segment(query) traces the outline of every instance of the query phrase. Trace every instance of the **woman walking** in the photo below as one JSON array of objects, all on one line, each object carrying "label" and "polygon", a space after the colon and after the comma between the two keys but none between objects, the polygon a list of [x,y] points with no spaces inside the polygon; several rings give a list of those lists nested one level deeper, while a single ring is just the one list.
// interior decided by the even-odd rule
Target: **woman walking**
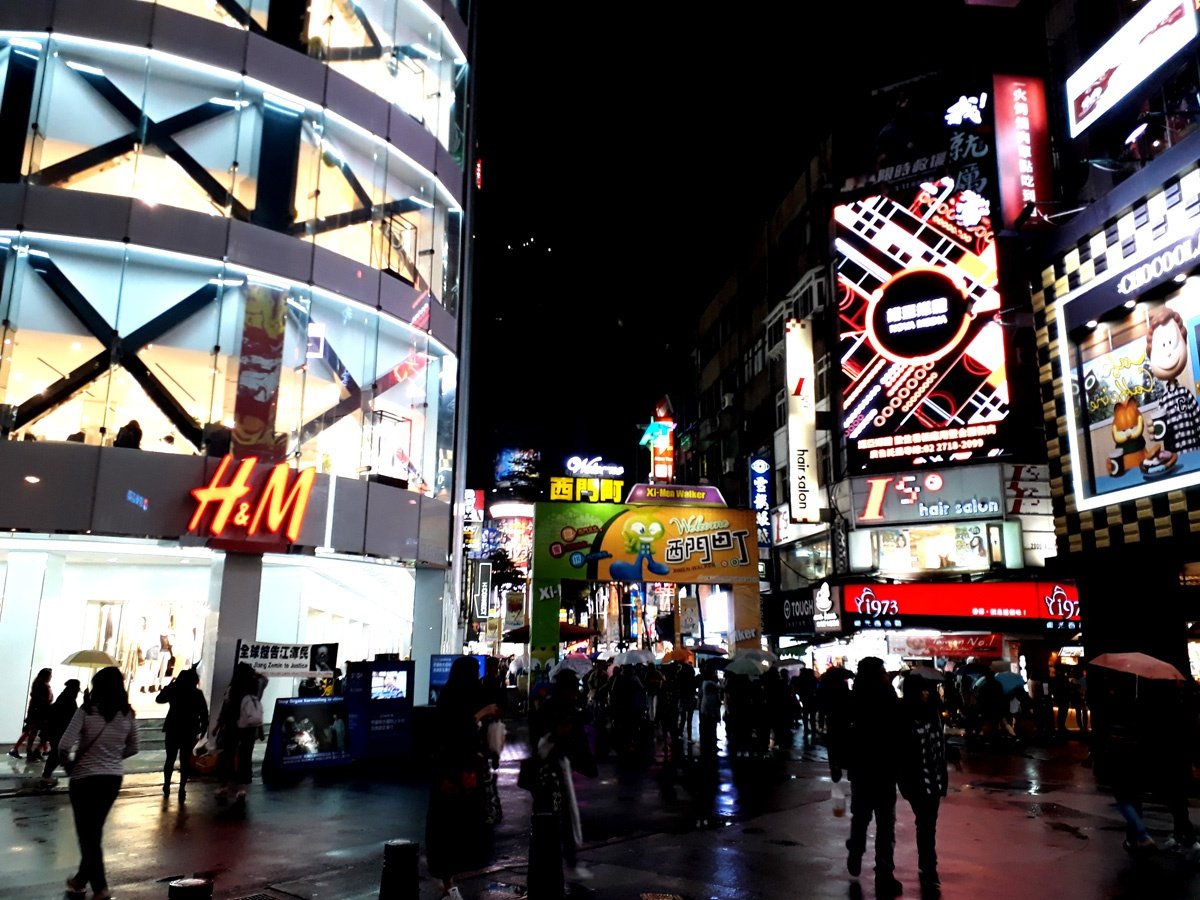
[{"label": "woman walking", "polygon": [[191,755],[198,740],[207,732],[209,716],[207,703],[199,686],[198,674],[194,666],[183,671],[156,695],[156,702],[170,704],[162,727],[165,735],[166,757],[163,772],[164,780],[162,789],[164,797],[169,796],[175,760],[178,755],[180,768],[180,783],[178,795],[181,802],[186,799],[186,785],[191,773]]},{"label": "woman walking", "polygon": [[247,786],[252,782],[252,757],[254,746],[260,735],[262,723],[261,697],[267,680],[246,662],[238,662],[223,700],[216,724],[216,740],[219,756],[218,769],[222,785],[215,794],[219,803],[232,797],[239,806],[245,803]]},{"label": "woman walking", "polygon": [[106,667],[98,671],[92,680],[90,692],[82,707],[77,710],[61,739],[60,748],[65,753],[74,752],[70,773],[69,792],[81,854],[81,860],[76,874],[66,880],[66,890],[73,895],[81,895],[90,883],[93,900],[108,900],[110,895],[105,874],[102,847],[102,833],[107,816],[117,796],[124,774],[124,759],[138,752],[138,730],[134,713],[129,703],[122,673],[117,667]]},{"label": "woman walking", "polygon": [[43,759],[39,749],[38,736],[52,705],[54,697],[51,685],[52,669],[42,667],[31,686],[29,701],[21,735],[9,752],[9,756],[16,759],[22,758],[19,749],[24,741],[26,745],[26,761],[33,762]]}]

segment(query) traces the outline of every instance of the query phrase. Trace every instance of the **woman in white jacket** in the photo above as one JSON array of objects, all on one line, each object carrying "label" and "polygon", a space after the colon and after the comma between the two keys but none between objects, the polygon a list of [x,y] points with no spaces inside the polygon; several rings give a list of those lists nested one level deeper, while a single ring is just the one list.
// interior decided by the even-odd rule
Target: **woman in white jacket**
[{"label": "woman in white jacket", "polygon": [[94,900],[107,900],[110,896],[105,874],[102,847],[102,833],[107,816],[118,794],[124,775],[124,759],[138,753],[138,730],[134,712],[129,703],[122,673],[117,667],[106,667],[96,672],[84,704],[75,713],[60,741],[60,749],[71,759],[69,792],[81,854],[81,860],[76,874],[65,882],[68,894],[81,895],[90,883]]}]

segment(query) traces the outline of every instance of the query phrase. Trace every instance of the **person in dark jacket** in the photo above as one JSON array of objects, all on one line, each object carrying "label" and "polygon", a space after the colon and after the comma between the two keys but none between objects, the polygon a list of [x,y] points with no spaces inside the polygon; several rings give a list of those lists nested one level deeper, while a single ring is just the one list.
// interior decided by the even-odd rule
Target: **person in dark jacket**
[{"label": "person in dark jacket", "polygon": [[238,806],[244,805],[246,798],[246,786],[252,782],[252,756],[254,747],[262,731],[262,726],[238,726],[244,698],[249,694],[261,698],[267,679],[246,662],[238,662],[224,696],[216,724],[216,742],[219,753],[218,772],[222,785],[215,794],[219,803],[232,798]]},{"label": "person in dark jacket", "polygon": [[163,796],[169,796],[175,761],[178,755],[180,768],[179,801],[186,800],[186,785],[191,773],[191,758],[194,747],[208,729],[209,717],[208,705],[199,686],[199,676],[194,666],[183,671],[156,694],[156,702],[170,704],[162,726],[165,736],[166,757],[164,768]]},{"label": "person in dark jacket", "polygon": [[22,732],[14,746],[9,750],[9,756],[17,759],[21,758],[19,750],[23,741],[26,745],[28,762],[40,761],[42,757],[38,735],[49,712],[54,698],[51,686],[52,669],[43,667],[38,673],[31,686],[28,704]]},{"label": "person in dark jacket", "polygon": [[59,747],[62,736],[78,708],[78,700],[82,686],[78,679],[68,679],[65,683],[63,690],[53,702],[41,730],[41,739],[50,745],[39,786],[44,787],[52,787],[58,782],[52,775],[61,762]]},{"label": "person in dark jacket", "polygon": [[120,428],[113,442],[113,446],[134,449],[140,449],[142,437],[142,431],[139,424],[136,419],[132,419]]},{"label": "person in dark jacket", "polygon": [[453,660],[446,684],[439,693],[434,718],[432,777],[426,824],[426,856],[430,874],[440,880],[444,898],[463,900],[460,890],[454,883],[455,876],[483,864],[487,846],[483,790],[484,770],[487,765],[486,750],[481,723],[487,718],[501,718],[502,712],[495,703],[489,703],[482,684],[477,659],[464,655]]},{"label": "person in dark jacket", "polygon": [[903,683],[903,700],[901,704],[902,740],[898,781],[900,793],[909,803],[914,815],[921,888],[926,897],[940,894],[940,880],[937,870],[936,832],[940,801],[947,794],[948,782],[944,727],[940,705],[934,683],[920,674],[909,672]]},{"label": "person in dark jacket", "polygon": [[899,895],[903,888],[894,876],[895,815],[897,780],[897,747],[901,734],[898,698],[890,683],[883,661],[877,657],[866,657],[859,662],[851,699],[848,756],[848,772],[851,783],[851,835],[846,844],[848,850],[847,869],[854,878],[860,874],[862,858],[865,852],[868,828],[873,816],[876,824],[875,843],[875,880],[877,898],[891,898]]}]

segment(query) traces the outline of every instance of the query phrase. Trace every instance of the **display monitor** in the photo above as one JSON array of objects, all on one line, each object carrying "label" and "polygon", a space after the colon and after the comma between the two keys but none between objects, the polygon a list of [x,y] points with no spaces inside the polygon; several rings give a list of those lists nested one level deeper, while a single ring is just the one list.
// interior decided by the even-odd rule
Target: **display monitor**
[{"label": "display monitor", "polygon": [[398,669],[396,670],[378,670],[371,673],[370,700],[406,699],[409,693],[408,671]]}]

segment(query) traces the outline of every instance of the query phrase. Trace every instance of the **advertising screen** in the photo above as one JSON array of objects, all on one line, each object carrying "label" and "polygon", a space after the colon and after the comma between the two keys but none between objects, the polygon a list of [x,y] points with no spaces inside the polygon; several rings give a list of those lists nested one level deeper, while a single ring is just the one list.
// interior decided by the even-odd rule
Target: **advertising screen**
[{"label": "advertising screen", "polygon": [[1200,375],[1200,292],[1188,281],[1164,300],[1133,303],[1126,316],[1083,329],[1072,349],[1075,366],[1072,376],[1072,442],[1078,475],[1076,489],[1081,507],[1116,502],[1200,483],[1200,398],[1196,393]]},{"label": "advertising screen", "polygon": [[[935,78],[916,96],[898,97],[894,117],[881,131],[876,143],[891,156],[864,180],[857,199],[836,206],[833,213],[837,272],[842,420],[850,472],[885,472],[993,457],[1011,452],[1005,427],[1010,413],[1006,339],[997,315],[1002,306],[994,222],[998,219],[995,141],[989,85],[975,92]],[[901,138],[920,121],[925,135],[924,154],[913,159]],[[933,115],[915,119],[914,105]]]},{"label": "advertising screen", "polygon": [[[429,695],[429,704],[436,704],[439,693],[447,682],[452,664],[462,654],[434,654],[430,658]],[[472,655],[479,667],[480,676],[483,676],[486,656],[479,654]]]},{"label": "advertising screen", "polygon": [[311,697],[277,699],[271,725],[268,752],[282,772],[287,772],[345,764],[352,761],[349,743],[347,707],[344,697]]},{"label": "advertising screen", "polygon": [[371,678],[370,695],[370,700],[391,699],[406,699],[409,691],[407,670],[384,670],[372,672]]}]

